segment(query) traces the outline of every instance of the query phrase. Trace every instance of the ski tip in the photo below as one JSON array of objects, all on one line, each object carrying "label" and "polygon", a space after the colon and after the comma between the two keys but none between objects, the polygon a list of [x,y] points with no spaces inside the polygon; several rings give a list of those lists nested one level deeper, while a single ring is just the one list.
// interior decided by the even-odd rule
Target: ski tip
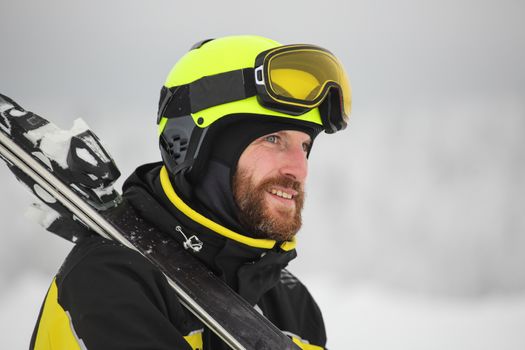
[{"label": "ski tip", "polygon": [[0,104],[3,105],[11,105],[17,109],[23,111],[23,108],[13,100],[7,96],[1,93],[0,94]]}]

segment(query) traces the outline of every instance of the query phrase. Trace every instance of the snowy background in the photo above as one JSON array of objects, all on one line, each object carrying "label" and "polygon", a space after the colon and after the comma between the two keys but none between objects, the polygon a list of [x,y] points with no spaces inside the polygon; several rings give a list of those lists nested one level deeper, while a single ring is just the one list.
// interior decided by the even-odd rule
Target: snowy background
[{"label": "snowy background", "polygon": [[[299,258],[289,267],[306,282],[325,313],[330,349],[448,349],[525,349],[525,80],[525,2],[514,0],[290,1],[153,1],[0,0],[0,92],[12,97],[23,106],[55,121],[60,127],[69,128],[75,118],[82,117],[103,140],[116,159],[125,178],[138,164],[158,160],[155,120],[158,91],[172,65],[195,41],[231,34],[259,34],[286,43],[311,42],[330,49],[344,62],[354,89],[352,123],[346,132],[318,138],[310,159],[310,179],[304,226],[299,238]],[[72,245],[43,230],[22,215],[32,198],[2,165],[0,169],[0,331],[0,348],[25,349],[49,282]]]}]

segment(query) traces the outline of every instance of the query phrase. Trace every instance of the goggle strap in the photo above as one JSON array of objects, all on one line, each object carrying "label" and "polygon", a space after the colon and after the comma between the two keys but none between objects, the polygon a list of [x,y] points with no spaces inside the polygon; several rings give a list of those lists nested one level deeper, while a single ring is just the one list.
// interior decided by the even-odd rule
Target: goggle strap
[{"label": "goggle strap", "polygon": [[247,68],[203,77],[191,83],[173,87],[168,89],[164,87],[161,92],[161,100],[159,103],[159,118],[164,117],[170,118],[182,116],[197,112],[208,108],[230,102],[241,100],[255,95],[256,93],[253,68]]},{"label": "goggle strap", "polygon": [[253,68],[247,68],[218,74],[201,78],[191,83],[189,91],[190,95],[191,111],[196,112],[204,109],[223,104],[244,99],[256,95],[253,73]]}]

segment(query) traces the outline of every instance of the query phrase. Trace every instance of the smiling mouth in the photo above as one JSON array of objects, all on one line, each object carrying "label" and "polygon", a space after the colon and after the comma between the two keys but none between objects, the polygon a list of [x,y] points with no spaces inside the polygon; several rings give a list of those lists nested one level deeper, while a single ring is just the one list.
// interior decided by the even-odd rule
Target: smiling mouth
[{"label": "smiling mouth", "polygon": [[294,195],[295,194],[289,193],[285,191],[274,189],[273,189],[269,192],[272,194],[277,196],[281,198],[288,199],[290,200],[293,199]]}]

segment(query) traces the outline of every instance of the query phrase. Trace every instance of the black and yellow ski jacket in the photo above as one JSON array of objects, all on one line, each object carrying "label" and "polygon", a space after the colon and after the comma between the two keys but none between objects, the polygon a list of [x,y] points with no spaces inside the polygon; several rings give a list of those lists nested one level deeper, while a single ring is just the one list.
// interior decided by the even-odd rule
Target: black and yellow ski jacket
[{"label": "black and yellow ski jacket", "polygon": [[[54,279],[43,304],[29,347],[36,350],[75,349],[160,349],[180,350],[203,349],[218,350],[229,348],[192,314],[182,306],[162,273],[137,252],[97,236],[80,240],[72,250]],[[273,241],[253,238],[230,230],[202,215],[187,204],[188,197],[184,196],[184,184],[170,179],[159,163],[141,166],[124,184],[124,198],[148,221],[182,241],[183,237],[174,227],[179,226],[187,236],[196,235],[203,243],[202,250],[194,255],[199,259],[263,314],[303,349],[310,350],[324,349],[326,338],[323,320],[319,309],[314,300],[302,283],[284,268],[296,255],[293,242],[280,243]]]}]

